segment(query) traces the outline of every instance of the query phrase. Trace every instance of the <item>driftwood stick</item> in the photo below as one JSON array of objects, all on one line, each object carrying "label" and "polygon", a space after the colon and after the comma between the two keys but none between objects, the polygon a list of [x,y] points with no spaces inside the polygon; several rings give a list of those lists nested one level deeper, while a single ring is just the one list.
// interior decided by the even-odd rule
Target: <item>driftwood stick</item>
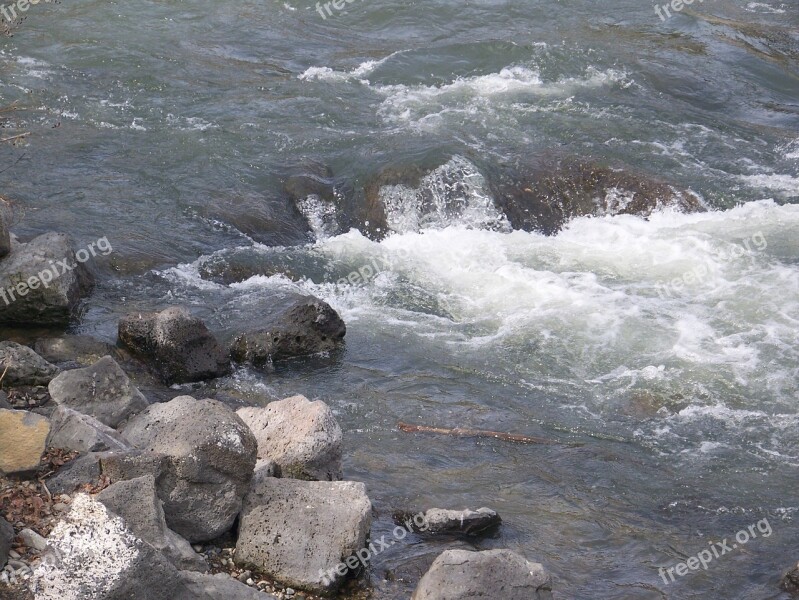
[{"label": "driftwood stick", "polygon": [[399,422],[398,426],[401,431],[409,433],[431,433],[461,437],[487,437],[505,441],[528,444],[542,444],[563,445],[575,446],[579,444],[566,443],[551,439],[485,430],[458,428],[450,429],[410,424],[403,422]]},{"label": "driftwood stick", "polygon": [[7,142],[26,137],[26,136],[30,135],[30,132],[26,132],[24,133],[9,137],[0,139],[0,143],[5,142]]}]

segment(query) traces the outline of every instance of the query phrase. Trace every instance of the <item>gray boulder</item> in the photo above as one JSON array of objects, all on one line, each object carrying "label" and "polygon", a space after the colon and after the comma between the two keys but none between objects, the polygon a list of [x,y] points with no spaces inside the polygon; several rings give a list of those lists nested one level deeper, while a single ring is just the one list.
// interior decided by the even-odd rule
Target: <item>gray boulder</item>
[{"label": "gray boulder", "polygon": [[509,550],[502,549],[479,552],[460,550],[447,550],[437,558],[417,586],[411,600],[462,600],[476,598],[501,598],[505,600],[551,600],[551,577],[541,564],[529,562],[523,557]]},{"label": "gray boulder", "polygon": [[501,519],[497,512],[489,508],[484,507],[476,510],[467,509],[462,511],[434,508],[424,512],[424,531],[431,533],[454,533],[472,535],[476,535],[495,528],[501,524]]},{"label": "gray boulder", "polygon": [[8,559],[8,555],[12,545],[13,540],[15,536],[13,526],[0,516],[0,570],[4,567]]},{"label": "gray boulder", "polygon": [[350,482],[309,482],[290,479],[278,479],[259,475],[255,479],[242,508],[235,559],[240,566],[257,569],[289,586],[320,593],[327,593],[337,588],[342,582],[342,576],[336,568],[365,546],[371,525],[371,505],[362,483]]},{"label": "gray boulder", "polygon": [[257,442],[249,429],[233,411],[220,402],[208,399],[197,400],[189,396],[182,396],[163,404],[152,405],[128,423],[122,430],[123,435],[133,444],[144,451],[162,454],[169,457],[167,472],[158,480],[159,496],[164,502],[164,509],[169,527],[193,543],[211,540],[230,530],[240,510],[243,497],[247,493],[256,462]]},{"label": "gray boulder", "polygon": [[10,386],[34,386],[47,385],[60,371],[57,367],[44,359],[31,349],[25,346],[9,341],[0,342],[0,374],[5,373],[3,382]]},{"label": "gray boulder", "polygon": [[199,318],[193,317],[184,307],[172,307],[163,311],[154,313],[135,313],[122,318],[119,323],[118,331],[120,342],[125,346],[145,359],[159,374],[166,383],[184,383],[204,380],[222,376],[230,372],[230,363],[228,354]]},{"label": "gray boulder", "polygon": [[51,427],[47,443],[48,447],[77,451],[82,453],[115,450],[127,450],[133,448],[119,433],[88,415],[76,411],[64,406],[59,406],[51,416]]},{"label": "gray boulder", "polygon": [[332,481],[342,479],[342,432],[330,408],[322,401],[311,402],[303,396],[299,395],[271,403],[264,407],[248,407],[237,410],[237,414],[252,431],[258,443],[258,459],[276,463],[282,476],[298,479]]},{"label": "gray boulder", "polygon": [[105,356],[91,366],[63,372],[51,381],[48,387],[51,397],[57,404],[66,406],[93,417],[105,425],[115,428],[133,415],[147,407],[147,401],[121,368],[110,356]]},{"label": "gray boulder", "polygon": [[236,580],[229,575],[222,573],[211,575],[192,572],[185,572],[181,574],[184,582],[189,591],[197,599],[208,600],[277,600],[275,596],[261,592]]},{"label": "gray boulder", "polygon": [[331,351],[339,347],[343,342],[346,331],[346,325],[335,310],[327,303],[315,297],[298,297],[285,311],[270,317],[267,327],[254,332],[243,333],[235,338],[231,347],[231,356],[238,362],[249,362],[256,366],[263,366],[277,361]]},{"label": "gray boulder", "polygon": [[66,464],[47,480],[47,486],[52,494],[71,494],[84,485],[97,485],[102,474],[101,459],[104,455],[109,453],[91,452]]},{"label": "gray boulder", "polygon": [[156,550],[136,536],[126,525],[123,519],[113,514],[101,503],[84,494],[79,494],[74,499],[69,512],[53,529],[47,539],[49,548],[41,562],[34,571],[29,584],[37,600],[90,599],[115,600],[129,600],[133,598],[146,598],[150,600],[188,600],[195,597],[191,595],[177,569]]},{"label": "gray boulder", "polygon": [[63,325],[68,323],[82,298],[89,293],[93,284],[93,277],[86,264],[78,262],[71,241],[65,234],[46,233],[25,244],[12,241],[10,253],[0,261],[0,322],[18,325]]},{"label": "gray boulder", "polygon": [[194,551],[188,541],[172,531],[167,527],[161,501],[157,495],[155,478],[151,475],[141,477],[116,483],[103,490],[95,497],[108,509],[123,519],[127,527],[139,538],[161,553],[180,570],[199,571],[204,572],[209,569],[205,559]]}]

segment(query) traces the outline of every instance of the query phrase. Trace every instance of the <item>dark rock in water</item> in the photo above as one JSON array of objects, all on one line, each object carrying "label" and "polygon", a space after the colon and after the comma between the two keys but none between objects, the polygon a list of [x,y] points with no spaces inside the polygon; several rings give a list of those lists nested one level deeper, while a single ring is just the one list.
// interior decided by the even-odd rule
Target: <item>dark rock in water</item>
[{"label": "dark rock in water", "polygon": [[249,362],[257,366],[262,366],[271,362],[333,350],[341,344],[346,333],[346,325],[335,310],[328,304],[320,299],[309,296],[299,298],[283,312],[273,316],[265,329],[240,335],[232,342],[231,353],[233,359],[242,362]]},{"label": "dark rock in water", "polygon": [[109,355],[117,359],[118,351],[114,346],[91,337],[82,335],[65,335],[57,338],[45,338],[37,340],[34,346],[34,350],[48,361],[52,363],[75,363],[85,366],[95,363],[104,356]]},{"label": "dark rock in water", "polygon": [[122,369],[110,356],[105,356],[92,366],[63,372],[51,381],[48,387],[51,396],[56,404],[68,407],[93,417],[109,427],[116,428],[123,422],[147,407],[148,402],[141,392],[135,387]]},{"label": "dark rock in water", "polygon": [[434,508],[427,511],[420,516],[412,517],[395,516],[395,520],[400,524],[407,524],[417,531],[438,534],[454,534],[479,535],[497,528],[502,522],[497,512],[489,508],[484,507],[476,510],[449,510]]},{"label": "dark rock in water", "polygon": [[181,396],[166,403],[152,405],[128,423],[122,430],[123,435],[140,450],[162,454],[168,457],[166,472],[158,480],[159,496],[164,503],[164,510],[169,527],[193,543],[211,540],[230,530],[241,508],[242,501],[250,485],[257,458],[257,442],[251,431],[235,413],[220,402],[208,399],[197,400],[189,396]]},{"label": "dark rock in water", "polygon": [[66,235],[55,233],[46,233],[25,244],[13,242],[11,252],[0,260],[0,323],[10,323],[18,326],[43,325],[64,325],[69,322],[81,300],[92,289],[93,277],[86,264],[78,262],[71,241]]},{"label": "dark rock in water", "polygon": [[161,553],[180,570],[207,572],[208,567],[204,559],[194,551],[188,541],[172,531],[167,526],[161,502],[157,495],[155,479],[151,474],[138,478],[116,483],[103,490],[95,497],[108,509],[123,519],[127,527],[138,537]]},{"label": "dark rock in water", "polygon": [[0,342],[0,374],[4,373],[3,382],[11,387],[20,385],[31,386],[47,385],[60,371],[56,366],[50,363],[28,347],[12,342]]},{"label": "dark rock in water", "polygon": [[7,561],[9,551],[12,545],[13,539],[15,536],[13,526],[0,516],[0,570],[4,567]]},{"label": "dark rock in water", "polygon": [[199,267],[199,274],[203,279],[217,283],[228,285],[244,281],[255,276],[261,276],[270,277],[276,275],[282,275],[293,281],[298,281],[303,278],[292,271],[290,267],[279,264],[269,262],[262,256],[258,256],[251,253],[237,253],[224,256],[214,256],[204,261]]},{"label": "dark rock in water", "polygon": [[363,233],[373,239],[379,240],[386,236],[390,231],[387,219],[386,210],[381,198],[381,189],[387,186],[402,186],[415,189],[419,187],[421,180],[428,171],[416,165],[407,165],[405,166],[390,166],[383,169],[364,186],[364,212],[363,216],[364,226]]},{"label": "dark rock in water", "polygon": [[90,416],[60,405],[51,416],[51,427],[47,442],[48,447],[77,451],[82,453],[115,450],[129,450],[133,447],[114,430]]},{"label": "dark rock in water", "polygon": [[297,209],[305,218],[309,227],[317,239],[335,235],[340,233],[339,219],[339,207],[345,195],[337,190],[332,171],[325,165],[314,164],[307,166],[302,173],[291,176],[285,181],[284,188],[291,201]]},{"label": "dark rock in water", "polygon": [[222,376],[230,372],[230,365],[227,353],[199,318],[192,317],[186,309],[181,307],[173,307],[157,313],[135,313],[121,318],[118,330],[120,342],[146,360],[160,375],[166,383],[183,383],[199,381]]},{"label": "dark rock in water", "polygon": [[216,221],[229,224],[257,242],[271,246],[288,246],[306,244],[311,238],[309,227],[303,216],[292,202],[283,197],[247,197],[235,196],[215,199],[213,202],[209,202],[201,208],[201,216]]},{"label": "dark rock in water", "polygon": [[798,564],[784,576],[781,582],[781,588],[792,594],[799,594],[799,564]]},{"label": "dark rock in water", "polygon": [[531,168],[493,168],[488,176],[489,185],[496,204],[504,212],[514,229],[538,232],[548,235],[557,234],[568,221],[576,217],[627,214],[647,217],[656,210],[671,207],[687,213],[705,211],[701,199],[691,191],[679,191],[666,183],[633,172],[614,169],[578,159],[564,159],[551,164],[542,163]]},{"label": "dark rock in water", "polygon": [[551,588],[551,577],[541,564],[529,562],[523,557],[509,550],[491,550],[480,552],[472,552],[461,550],[447,550],[438,557],[419,583],[411,600],[451,600],[463,598],[501,598],[505,600],[548,600],[552,599]]}]

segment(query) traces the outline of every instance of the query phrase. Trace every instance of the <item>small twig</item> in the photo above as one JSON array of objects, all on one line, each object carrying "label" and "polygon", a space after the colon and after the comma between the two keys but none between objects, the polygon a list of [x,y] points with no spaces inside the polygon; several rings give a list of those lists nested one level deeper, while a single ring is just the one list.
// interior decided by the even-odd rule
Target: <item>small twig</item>
[{"label": "small twig", "polygon": [[2,386],[2,382],[10,366],[11,365],[6,365],[2,375],[0,375],[0,387]]},{"label": "small twig", "polygon": [[41,485],[48,498],[49,502],[52,503],[53,499],[52,495],[45,483],[44,480],[39,479],[39,482]]},{"label": "small twig", "polygon": [[0,139],[0,143],[5,142],[12,141],[30,135],[30,132],[26,132],[21,134],[20,134],[6,138]]},{"label": "small twig", "polygon": [[460,428],[450,429],[416,425],[401,422],[397,425],[401,431],[411,433],[415,432],[440,434],[461,437],[487,437],[505,441],[529,444],[545,444],[560,445],[579,446],[583,444],[567,443],[551,439],[485,430],[481,430]]}]

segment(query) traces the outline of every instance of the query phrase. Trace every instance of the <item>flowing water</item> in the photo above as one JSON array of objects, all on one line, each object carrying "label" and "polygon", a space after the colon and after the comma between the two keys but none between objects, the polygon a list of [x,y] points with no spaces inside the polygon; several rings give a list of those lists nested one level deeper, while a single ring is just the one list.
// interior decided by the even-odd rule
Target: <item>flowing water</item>
[{"label": "flowing water", "polygon": [[[256,401],[300,393],[330,402],[345,429],[345,474],[366,483],[378,513],[372,535],[391,535],[393,509],[494,507],[505,520],[499,534],[476,543],[407,536],[378,557],[370,574],[375,598],[407,598],[431,559],[447,546],[510,547],[552,571],[556,598],[628,599],[787,599],[777,586],[782,573],[799,560],[799,242],[799,8],[794,2],[719,0],[696,3],[663,22],[649,2],[640,0],[355,2],[322,17],[310,0],[215,2],[69,0],[32,6],[13,37],[0,40],[0,104],[20,102],[11,124],[33,135],[22,145],[0,144],[2,194],[16,200],[24,216],[15,229],[23,237],[58,228],[83,245],[106,235],[116,251],[100,264],[100,282],[74,331],[113,341],[120,314],[185,303],[223,335],[255,326],[280,295],[294,290],[323,297],[341,313],[348,326],[346,349],[339,355],[257,371],[242,368],[214,388]],[[512,230],[495,205],[483,178],[484,166],[553,153],[620,162],[701,195],[710,213],[579,218],[554,237]],[[414,190],[398,185],[381,191],[392,235],[374,242],[357,230],[341,232],[313,197],[300,206],[314,232],[308,236],[285,209],[282,181],[305,164],[327,164],[347,195],[389,163],[433,165],[422,183],[440,201],[453,179],[465,197],[455,218],[441,205],[422,213]],[[657,569],[668,568],[764,518],[772,529],[700,569],[666,584]],[[518,445],[498,440],[416,435],[397,431],[398,420],[442,427],[471,427],[550,437],[561,445]],[[289,266],[292,274],[256,275],[228,285],[202,279],[204,265],[234,260]],[[272,224],[254,240],[255,219]]]}]

